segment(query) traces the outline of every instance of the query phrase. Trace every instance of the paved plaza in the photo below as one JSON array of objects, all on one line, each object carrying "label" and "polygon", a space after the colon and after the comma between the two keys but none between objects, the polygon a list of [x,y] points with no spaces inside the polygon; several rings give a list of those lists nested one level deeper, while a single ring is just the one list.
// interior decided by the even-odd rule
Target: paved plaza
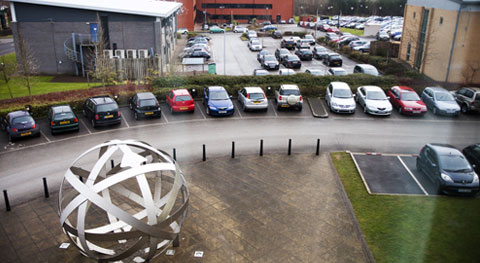
[{"label": "paved plaza", "polygon": [[[189,214],[180,233],[180,247],[174,248],[176,254],[172,256],[161,255],[151,262],[355,262],[373,262],[372,257],[366,246],[339,179],[327,154],[319,156],[308,154],[291,155],[237,156],[234,160],[228,157],[209,159],[205,162],[180,163],[186,177],[190,191],[190,203]],[[93,262],[80,254],[73,245],[66,249],[59,248],[62,242],[70,242],[61,229],[57,212],[57,193],[53,194],[47,199],[41,197],[29,202],[13,206],[10,212],[0,211],[0,262]],[[199,258],[194,257],[195,251],[203,251],[203,257]]]}]

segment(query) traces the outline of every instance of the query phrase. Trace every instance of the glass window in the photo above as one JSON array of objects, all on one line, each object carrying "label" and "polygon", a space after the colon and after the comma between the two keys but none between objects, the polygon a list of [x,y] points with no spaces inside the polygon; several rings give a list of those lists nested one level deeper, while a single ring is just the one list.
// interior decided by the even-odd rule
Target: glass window
[{"label": "glass window", "polygon": [[225,100],[229,98],[226,92],[224,91],[217,91],[213,92],[210,92],[210,99],[213,100]]},{"label": "glass window", "polygon": [[97,112],[105,112],[114,111],[118,110],[118,106],[115,104],[113,103],[109,103],[111,104],[106,104],[98,105],[97,108]]},{"label": "glass window", "polygon": [[295,89],[282,89],[280,93],[280,95],[300,95],[300,91]]},{"label": "glass window", "polygon": [[385,94],[381,91],[369,91],[366,98],[372,100],[385,100],[386,98]]},{"label": "glass window", "polygon": [[452,95],[450,93],[446,92],[436,92],[435,95],[435,100],[440,101],[453,101],[454,99]]},{"label": "glass window", "polygon": [[420,99],[418,95],[414,92],[402,92],[401,95],[401,99],[405,101],[419,101]]},{"label": "glass window", "polygon": [[13,119],[12,124],[12,125],[21,124],[26,124],[34,121],[32,117],[30,116],[21,116],[23,117],[18,117]]},{"label": "glass window", "polygon": [[255,100],[264,99],[264,94],[262,93],[250,93],[249,96],[250,99]]},{"label": "glass window", "polygon": [[140,107],[154,106],[158,105],[157,104],[155,99],[147,99],[145,100],[140,100]]},{"label": "glass window", "polygon": [[180,95],[175,97],[175,101],[190,101],[191,99],[191,97],[187,95]]},{"label": "glass window", "polygon": [[463,156],[457,155],[441,155],[439,156],[441,168],[446,171],[449,172],[466,172],[471,171],[471,167],[468,162]]},{"label": "glass window", "polygon": [[333,97],[340,98],[351,98],[352,96],[351,91],[348,89],[335,89],[333,92]]},{"label": "glass window", "polygon": [[58,121],[56,120],[70,119],[74,118],[74,117],[73,113],[69,112],[64,112],[62,113],[58,113],[54,115],[53,120]]}]

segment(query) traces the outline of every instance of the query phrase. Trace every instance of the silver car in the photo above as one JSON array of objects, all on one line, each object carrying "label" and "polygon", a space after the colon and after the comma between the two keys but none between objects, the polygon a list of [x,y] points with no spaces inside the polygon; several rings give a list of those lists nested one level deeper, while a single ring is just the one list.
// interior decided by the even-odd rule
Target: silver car
[{"label": "silver car", "polygon": [[455,100],[452,94],[449,93],[446,89],[439,87],[428,87],[424,89],[421,95],[421,98],[429,110],[430,109],[435,114],[454,116],[459,115],[460,111],[460,107]]},{"label": "silver car", "polygon": [[260,110],[267,111],[268,107],[268,101],[266,96],[263,90],[259,87],[245,87],[238,91],[238,100],[243,110],[243,111],[252,110]]},{"label": "silver car", "polygon": [[480,88],[472,87],[464,87],[459,90],[452,93],[455,98],[455,99],[460,106],[463,113],[466,113],[470,111],[475,111],[480,112]]},{"label": "silver car", "polygon": [[382,89],[376,86],[362,86],[357,89],[357,94],[356,99],[359,104],[364,108],[364,112],[374,115],[391,115],[392,110],[392,106],[389,100]]},{"label": "silver car", "polygon": [[354,99],[355,95],[353,95],[351,90],[348,84],[344,82],[331,82],[328,86],[326,92],[325,100],[327,105],[332,112],[345,113],[355,113],[356,104]]}]

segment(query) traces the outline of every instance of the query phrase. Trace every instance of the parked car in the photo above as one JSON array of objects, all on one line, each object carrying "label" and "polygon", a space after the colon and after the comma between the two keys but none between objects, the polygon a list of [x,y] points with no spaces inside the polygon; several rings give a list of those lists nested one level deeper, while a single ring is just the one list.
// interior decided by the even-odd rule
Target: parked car
[{"label": "parked car", "polygon": [[257,55],[257,61],[260,63],[262,63],[262,59],[264,55],[271,55],[271,53],[269,51],[265,50],[261,50]]},{"label": "parked car", "polygon": [[281,39],[283,36],[281,32],[282,31],[276,30],[274,31],[273,31],[271,35],[273,37],[271,38],[277,39]]},{"label": "parked car", "polygon": [[280,65],[275,56],[273,55],[264,55],[262,59],[262,67],[268,70],[278,70]]},{"label": "parked car", "polygon": [[353,41],[355,41],[359,40],[359,38],[355,36],[349,36],[337,42],[340,46],[345,46],[349,44]]},{"label": "parked car", "polygon": [[386,96],[384,92],[380,87],[374,86],[362,86],[357,89],[357,93],[355,98],[360,105],[364,108],[364,112],[374,115],[390,115],[392,111],[392,106],[389,100]]},{"label": "parked car", "polygon": [[225,29],[223,29],[217,26],[213,26],[209,28],[209,32],[212,33],[224,33],[225,31]]},{"label": "parked car", "polygon": [[75,131],[79,132],[79,125],[77,117],[70,106],[67,104],[65,105],[58,105],[50,107],[47,114],[50,124],[50,130],[52,135],[60,132]]},{"label": "parked car", "polygon": [[325,59],[328,55],[329,51],[324,47],[320,46],[315,46],[313,49],[312,54],[313,52],[313,58],[320,60],[321,60]]},{"label": "parked car", "polygon": [[297,49],[310,49],[310,41],[306,39],[300,39],[300,41],[297,41],[296,44]]},{"label": "parked car", "polygon": [[252,30],[249,30],[247,34],[247,38],[250,39],[256,38],[258,37],[256,32]]},{"label": "parked car", "polygon": [[188,32],[188,29],[184,28],[180,28],[177,30],[177,34],[184,34],[184,35],[188,34],[189,30]]},{"label": "parked car", "polygon": [[345,69],[341,68],[329,68],[327,72],[328,72],[329,75],[339,76],[348,75],[347,71]]},{"label": "parked car", "polygon": [[274,31],[278,29],[277,27],[269,24],[270,25],[265,25],[264,27],[259,29],[260,32],[265,32]]},{"label": "parked car", "polygon": [[284,57],[290,55],[291,55],[291,54],[288,49],[284,48],[280,48],[282,49],[276,49],[275,54],[276,57],[279,62],[283,62]]},{"label": "parked car", "polygon": [[90,121],[93,128],[95,128],[98,126],[118,124],[122,123],[121,122],[121,114],[118,105],[114,99],[109,96],[95,96],[87,99],[83,105],[83,113],[86,118]]},{"label": "parked car", "polygon": [[208,44],[202,43],[195,43],[195,44],[189,47],[188,46],[184,48],[184,52],[187,53],[191,51],[191,50],[200,49],[209,53],[211,52],[210,47],[209,48]]},{"label": "parked car", "polygon": [[301,95],[300,90],[297,85],[292,84],[286,85],[287,84],[282,84],[279,89],[275,90],[275,97],[277,108],[277,109],[290,108],[294,108],[299,111],[303,110],[302,109],[303,103],[303,99]]},{"label": "parked car", "polygon": [[351,41],[348,46],[352,48],[353,49],[355,47],[359,46],[363,46],[367,44],[368,42],[369,44],[369,41],[361,40],[357,40],[355,41]]},{"label": "parked car", "polygon": [[142,93],[137,93],[129,99],[129,108],[133,111],[135,120],[139,120],[141,118],[149,118],[147,117],[161,118],[161,109],[156,97],[150,92],[140,92]]},{"label": "parked car", "polygon": [[326,39],[327,41],[331,41],[339,38],[338,35],[332,32],[328,32],[327,34],[326,32]]},{"label": "parked car", "polygon": [[204,58],[205,60],[209,60],[211,57],[210,53],[201,48],[196,49],[190,50],[182,57],[187,58]]},{"label": "parked car", "polygon": [[304,40],[308,41],[312,46],[315,45],[316,42],[314,37],[312,35],[308,34],[304,36]]},{"label": "parked car", "polygon": [[218,86],[210,86],[212,87],[205,88],[203,92],[204,98],[203,102],[208,115],[217,116],[226,116],[234,114],[234,106],[231,100],[231,95],[230,97],[224,87]]},{"label": "parked car", "polygon": [[443,88],[439,87],[427,87],[422,91],[421,97],[426,106],[436,115],[438,114],[441,115],[458,116],[460,112],[460,106],[456,102],[454,98],[448,91]]},{"label": "parked car", "polygon": [[379,76],[379,73],[377,69],[373,65],[365,64],[358,64],[354,67],[353,72],[354,73],[359,73],[371,75],[375,76]]},{"label": "parked car", "polygon": [[383,31],[379,31],[376,35],[376,39],[380,41],[389,41],[390,39],[390,37],[387,32]]},{"label": "parked car", "polygon": [[328,86],[326,90],[325,100],[327,105],[332,112],[343,113],[355,113],[356,104],[354,99],[355,95],[353,95],[351,90],[347,83],[343,82],[331,82]]},{"label": "parked car", "polygon": [[365,53],[369,52],[370,48],[370,42],[369,42],[366,44],[361,46],[357,46],[353,47],[354,52],[355,51],[359,51],[363,53]]},{"label": "parked car", "polygon": [[296,44],[294,40],[295,39],[290,38],[288,39],[283,39],[280,44],[281,48],[291,49],[295,49]]},{"label": "parked car", "polygon": [[476,172],[478,177],[479,174],[480,176],[480,143],[478,143],[466,147],[461,151],[470,163]]},{"label": "parked car", "polygon": [[36,137],[40,137],[40,130],[38,126],[33,118],[28,111],[21,110],[19,111],[14,111],[7,114],[5,118],[2,118],[1,125],[2,130],[6,131],[8,136],[9,141],[12,142],[18,138],[31,137],[29,136]]},{"label": "parked car", "polygon": [[445,193],[475,195],[479,190],[479,180],[478,176],[474,171],[472,167],[462,153],[451,145],[443,144],[426,144],[421,150],[416,160],[416,164],[417,170],[424,173],[428,179],[432,181],[437,189],[438,193]]},{"label": "parked car", "polygon": [[233,32],[236,33],[247,33],[248,31],[248,29],[242,26],[238,26],[238,25],[234,27]]},{"label": "parked car", "polygon": [[312,52],[308,49],[303,49],[303,48],[295,51],[295,55],[296,55],[301,59],[299,60],[307,61],[311,61],[313,57],[313,56]]},{"label": "parked car", "polygon": [[255,76],[264,76],[269,75],[269,72],[267,70],[263,69],[254,69],[253,74]]},{"label": "parked car", "polygon": [[166,95],[166,101],[171,113],[180,112],[188,112],[193,113],[195,110],[195,104],[193,99],[187,89],[181,89],[173,90],[173,89],[167,94]]},{"label": "parked car", "polygon": [[238,100],[239,102],[242,107],[243,111],[252,110],[260,110],[267,111],[268,109],[268,101],[266,96],[263,90],[259,87],[245,87],[238,91]]},{"label": "parked car", "polygon": [[323,64],[324,64],[330,67],[334,66],[338,66],[341,67],[343,63],[343,61],[341,57],[338,53],[329,53],[325,59],[323,60]]},{"label": "parked car", "polygon": [[294,24],[295,23],[294,18],[289,18],[287,22],[289,24]]},{"label": "parked car", "polygon": [[307,69],[306,68],[305,73],[310,74],[316,76],[324,76],[325,74],[324,75],[324,70],[320,69]]},{"label": "parked car", "polygon": [[290,69],[280,69],[279,71],[279,75],[294,75],[297,73],[294,70]]},{"label": "parked car", "polygon": [[301,68],[301,62],[297,55],[289,55],[285,56],[281,63],[287,68]]},{"label": "parked car", "polygon": [[413,115],[424,115],[427,111],[427,107],[414,90],[408,87],[404,86],[394,86],[387,92],[387,96],[389,97],[393,107],[397,108],[400,114]]},{"label": "parked car", "polygon": [[262,46],[261,42],[257,39],[251,39],[248,44],[249,49],[252,51],[260,51],[262,50]]},{"label": "parked car", "polygon": [[278,23],[282,24],[286,24],[286,20],[280,20],[280,22]]},{"label": "parked car", "polygon": [[453,95],[455,99],[460,106],[462,112],[465,113],[472,111],[480,112],[480,88],[472,87],[465,87],[453,93]]}]

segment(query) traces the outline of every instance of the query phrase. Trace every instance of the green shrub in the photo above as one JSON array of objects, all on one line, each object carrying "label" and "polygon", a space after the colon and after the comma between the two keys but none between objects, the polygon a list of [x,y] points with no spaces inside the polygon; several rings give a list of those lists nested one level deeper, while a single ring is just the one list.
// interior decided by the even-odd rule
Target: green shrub
[{"label": "green shrub", "polygon": [[345,46],[341,47],[341,52],[348,56],[349,55],[351,54],[352,50],[349,46]]},{"label": "green shrub", "polygon": [[196,36],[199,34],[196,32],[188,32],[187,34],[187,38],[191,38]]},{"label": "green shrub", "polygon": [[302,38],[308,33],[301,31],[297,31],[292,33],[294,34],[292,35],[297,36]]},{"label": "green shrub", "polygon": [[286,31],[282,34],[285,36],[291,36],[294,34],[290,31]]},{"label": "green shrub", "polygon": [[321,37],[317,38],[317,43],[324,43],[326,39],[325,37]]}]

